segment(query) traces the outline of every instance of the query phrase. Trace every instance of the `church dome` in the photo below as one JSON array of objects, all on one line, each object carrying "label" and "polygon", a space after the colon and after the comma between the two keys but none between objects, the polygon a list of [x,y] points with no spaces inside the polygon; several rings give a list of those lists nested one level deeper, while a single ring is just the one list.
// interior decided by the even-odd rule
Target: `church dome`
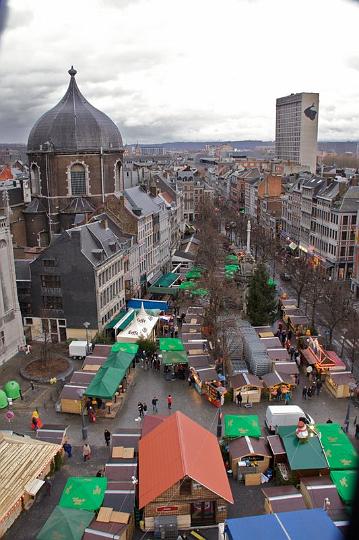
[{"label": "church dome", "polygon": [[31,130],[28,141],[28,152],[35,152],[45,148],[49,143],[54,152],[79,152],[83,153],[103,150],[108,151],[115,151],[123,146],[121,135],[116,125],[108,116],[91,105],[80,92],[75,79],[76,71],[72,66],[68,72],[70,76],[69,86],[64,96],[56,106],[41,116]]}]

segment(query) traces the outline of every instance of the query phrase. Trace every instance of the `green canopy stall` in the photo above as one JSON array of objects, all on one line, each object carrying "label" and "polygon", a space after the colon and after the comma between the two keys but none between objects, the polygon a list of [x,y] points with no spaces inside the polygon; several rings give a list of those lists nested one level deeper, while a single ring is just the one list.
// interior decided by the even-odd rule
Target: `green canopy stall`
[{"label": "green canopy stall", "polygon": [[228,272],[237,272],[239,269],[239,265],[237,264],[232,264],[228,265],[225,265],[225,271]]},{"label": "green canopy stall", "polygon": [[236,255],[230,254],[228,255],[227,255],[225,260],[230,263],[235,262],[233,263],[238,263],[238,257]]},{"label": "green canopy stall", "polygon": [[52,540],[56,539],[77,540],[81,540],[85,530],[87,528],[94,517],[95,513],[86,510],[82,510],[71,508],[64,508],[57,505],[36,537],[37,540]]},{"label": "green canopy stall", "polygon": [[336,487],[339,495],[344,503],[348,505],[352,504],[355,494],[357,479],[357,471],[349,470],[344,471],[331,471],[330,476]]},{"label": "green canopy stall", "polygon": [[191,294],[196,296],[200,296],[202,297],[207,295],[208,294],[208,290],[203,288],[198,288],[200,289],[196,289],[192,291],[191,290]]},{"label": "green canopy stall", "polygon": [[70,477],[67,481],[59,502],[59,506],[63,508],[74,508],[83,510],[96,511],[101,507],[107,486],[107,478],[103,477]]},{"label": "green canopy stall", "polygon": [[124,342],[119,341],[113,345],[111,349],[111,352],[124,352],[134,354],[138,353],[139,345],[135,343],[125,342]]},{"label": "green canopy stall", "polygon": [[359,463],[358,459],[358,455],[347,435],[343,431],[341,426],[334,423],[330,424],[324,423],[326,424],[318,424],[315,426],[316,430],[321,435],[320,439],[322,444],[331,470],[333,469],[340,470],[352,470],[358,468]]},{"label": "green canopy stall", "polygon": [[236,438],[246,436],[259,438],[261,435],[261,430],[258,417],[257,415],[225,415],[224,420],[225,429],[224,432],[224,436],[230,438]]},{"label": "green canopy stall", "polygon": [[278,431],[286,451],[290,469],[293,471],[314,470],[318,471],[329,468],[327,460],[322,448],[319,438],[314,434],[308,438],[305,442],[299,440],[296,434],[296,426],[279,426]]},{"label": "green canopy stall", "polygon": [[184,364],[188,364],[188,360],[186,351],[163,351],[162,354],[162,363],[165,365]]},{"label": "green canopy stall", "polygon": [[112,400],[112,399],[117,391],[119,386],[126,374],[126,370],[123,368],[106,367],[104,364],[98,371],[88,387],[84,393],[85,396],[88,396],[108,400]]},{"label": "green canopy stall", "polygon": [[111,367],[116,368],[123,369],[127,370],[130,366],[136,354],[119,351],[121,352],[110,352],[109,356],[108,356],[104,367]]},{"label": "green canopy stall", "polygon": [[198,286],[197,285],[195,282],[191,281],[185,281],[181,283],[178,288],[181,290],[187,290],[194,289]]},{"label": "green canopy stall", "polygon": [[186,279],[198,279],[202,277],[202,272],[198,270],[191,270],[185,274]]},{"label": "green canopy stall", "polygon": [[183,351],[186,349],[185,348],[181,339],[179,338],[160,338],[159,341],[159,345],[160,351]]}]

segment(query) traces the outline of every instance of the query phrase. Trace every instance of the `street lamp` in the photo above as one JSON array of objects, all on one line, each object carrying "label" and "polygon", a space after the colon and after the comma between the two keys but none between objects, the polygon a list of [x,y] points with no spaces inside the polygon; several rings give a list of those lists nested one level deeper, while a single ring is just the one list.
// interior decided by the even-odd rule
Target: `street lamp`
[{"label": "street lamp", "polygon": [[83,440],[87,440],[88,433],[87,431],[87,427],[85,424],[85,419],[84,415],[85,409],[83,402],[83,396],[85,391],[86,390],[82,388],[77,390],[77,393],[81,401],[81,411],[82,431],[82,436]]},{"label": "street lamp", "polygon": [[84,322],[83,325],[85,327],[86,331],[86,343],[87,341],[86,350],[87,355],[89,352],[89,346],[88,333],[88,329],[90,325],[90,323],[88,322]]}]

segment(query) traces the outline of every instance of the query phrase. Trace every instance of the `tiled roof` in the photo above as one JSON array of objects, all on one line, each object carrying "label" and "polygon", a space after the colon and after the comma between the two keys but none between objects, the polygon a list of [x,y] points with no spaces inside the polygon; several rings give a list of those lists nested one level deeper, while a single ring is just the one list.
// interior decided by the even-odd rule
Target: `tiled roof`
[{"label": "tiled roof", "polygon": [[13,180],[13,174],[10,166],[6,165],[0,170],[0,181]]},{"label": "tiled roof", "polygon": [[139,507],[143,508],[175,484],[187,476],[228,502],[233,503],[233,498],[216,436],[180,412],[176,412],[165,420],[141,439],[139,445]]}]

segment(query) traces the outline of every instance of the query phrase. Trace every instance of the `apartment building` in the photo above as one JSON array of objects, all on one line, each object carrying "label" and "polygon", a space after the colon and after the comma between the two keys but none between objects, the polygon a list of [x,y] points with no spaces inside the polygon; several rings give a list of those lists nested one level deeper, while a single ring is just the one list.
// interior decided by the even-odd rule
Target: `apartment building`
[{"label": "apartment building", "polygon": [[304,166],[312,173],[316,173],[317,142],[319,103],[319,93],[297,93],[276,99],[276,127],[275,154],[278,159],[285,160]]},{"label": "apartment building", "polygon": [[201,204],[207,199],[205,198],[213,199],[215,191],[204,179],[199,176],[197,169],[187,166],[181,170],[177,170],[174,177],[172,179],[176,186],[176,191],[182,192],[183,200],[183,214],[185,222],[192,223],[199,217]]}]

